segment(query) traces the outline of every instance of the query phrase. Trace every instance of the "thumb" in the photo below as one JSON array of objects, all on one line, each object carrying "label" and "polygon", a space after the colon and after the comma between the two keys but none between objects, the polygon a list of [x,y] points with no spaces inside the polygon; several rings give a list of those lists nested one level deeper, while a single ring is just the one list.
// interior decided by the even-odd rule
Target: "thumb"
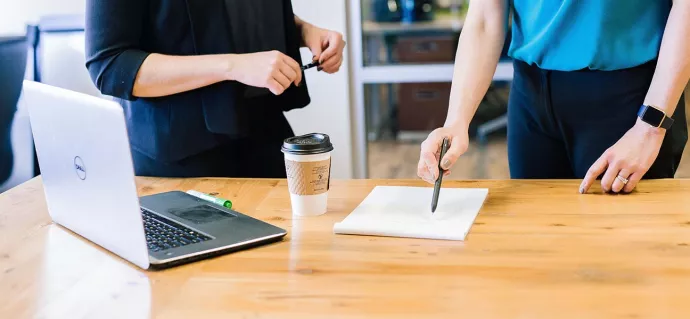
[{"label": "thumb", "polygon": [[455,136],[452,137],[450,146],[445,155],[441,161],[441,167],[445,170],[449,170],[455,163],[460,156],[465,153],[468,147],[467,143],[459,137]]}]

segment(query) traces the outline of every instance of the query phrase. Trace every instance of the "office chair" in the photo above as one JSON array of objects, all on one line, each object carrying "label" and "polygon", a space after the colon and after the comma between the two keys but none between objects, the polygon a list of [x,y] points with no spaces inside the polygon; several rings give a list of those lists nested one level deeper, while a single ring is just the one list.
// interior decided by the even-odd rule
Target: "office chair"
[{"label": "office chair", "polygon": [[12,123],[21,91],[26,65],[27,52],[28,47],[25,37],[0,37],[0,83],[2,87],[0,90],[0,184],[3,184],[10,176],[13,168],[14,156],[11,141],[11,131]]}]

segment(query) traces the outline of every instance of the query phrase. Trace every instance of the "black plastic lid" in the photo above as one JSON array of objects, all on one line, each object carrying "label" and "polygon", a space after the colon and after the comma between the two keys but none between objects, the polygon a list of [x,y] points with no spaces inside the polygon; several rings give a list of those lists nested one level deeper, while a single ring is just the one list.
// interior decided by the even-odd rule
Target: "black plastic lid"
[{"label": "black plastic lid", "polygon": [[309,155],[326,153],[332,151],[334,148],[328,135],[320,133],[312,133],[308,134],[289,138],[285,140],[282,147],[282,151],[286,153],[300,155]]}]

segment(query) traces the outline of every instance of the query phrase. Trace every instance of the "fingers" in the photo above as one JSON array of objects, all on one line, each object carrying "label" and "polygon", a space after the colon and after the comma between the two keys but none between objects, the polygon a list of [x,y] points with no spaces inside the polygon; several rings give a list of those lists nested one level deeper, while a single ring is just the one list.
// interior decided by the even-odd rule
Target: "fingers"
[{"label": "fingers", "polygon": [[341,34],[333,32],[327,39],[324,43],[327,47],[320,56],[319,60],[321,64],[328,62],[328,60],[332,58],[341,52],[345,45]]},{"label": "fingers", "polygon": [[611,192],[613,183],[616,178],[622,167],[618,161],[609,162],[608,167],[601,180],[601,187],[604,192]]},{"label": "fingers", "polygon": [[267,88],[275,95],[281,95],[285,90],[283,86],[277,81],[273,78],[271,78],[267,80],[266,87]]},{"label": "fingers", "polygon": [[272,74],[273,79],[277,81],[281,86],[283,90],[283,92],[289,88],[292,83],[292,81],[285,75],[279,70],[274,70]]},{"label": "fingers", "polygon": [[435,161],[435,157],[433,154],[429,154],[421,153],[419,162],[418,164],[417,173],[420,178],[425,181],[433,184],[436,180],[436,175],[433,171],[429,170],[429,164],[427,163]]},{"label": "fingers", "polygon": [[296,86],[299,86],[302,81],[303,72],[302,74],[301,66],[293,59],[288,56],[283,54],[282,56],[283,58],[282,60],[288,68],[281,68],[281,70],[285,75],[285,72],[290,72],[290,74],[294,74],[294,77],[289,77],[290,80],[295,83]]},{"label": "fingers", "polygon": [[625,193],[631,193],[642,178],[646,172],[646,171],[641,170],[635,172],[629,177],[628,178],[628,182],[623,189],[624,194]]},{"label": "fingers", "polygon": [[428,170],[425,162],[423,158],[420,158],[417,169],[417,175],[423,180],[428,183],[432,183],[434,182],[433,178]]},{"label": "fingers", "polygon": [[593,184],[597,177],[601,175],[605,170],[608,164],[607,158],[606,154],[600,157],[590,168],[586,174],[580,186],[580,193],[584,194],[588,191]]},{"label": "fingers", "polygon": [[320,70],[322,70],[325,72],[330,74],[338,72],[338,71],[341,66],[343,61],[343,57],[344,56],[340,55],[336,57],[333,57],[335,58],[329,60],[324,64],[320,66]]},{"label": "fingers", "polygon": [[320,63],[320,59],[322,54],[322,50],[320,47],[320,45],[318,45],[311,47],[310,50],[312,53],[313,54],[312,63],[315,62],[319,61]]},{"label": "fingers", "polygon": [[428,173],[429,180],[432,184],[433,183],[438,179],[439,173],[438,165],[438,161],[435,154],[433,153],[427,152],[423,152],[422,155],[422,159],[424,162],[426,169]]},{"label": "fingers", "polygon": [[299,72],[295,72],[293,68],[292,68],[286,63],[281,63],[279,66],[279,72],[288,79],[289,83],[288,82],[288,87],[293,83],[297,84],[298,74],[301,75],[301,71]]},{"label": "fingers", "polygon": [[443,159],[441,159],[441,167],[445,170],[449,170],[455,163],[459,157],[467,151],[468,146],[466,142],[461,139],[456,137],[457,138],[452,138],[450,142],[450,146],[447,151]]},{"label": "fingers", "polygon": [[615,193],[618,193],[622,191],[626,185],[619,177],[619,176],[628,180],[632,173],[628,168],[623,167],[620,170],[616,175],[613,182],[611,187],[611,191]]},{"label": "fingers", "polygon": [[639,182],[647,172],[649,169],[649,167],[642,164],[632,165],[628,167],[628,171],[630,172],[630,176],[626,178],[628,178],[628,183],[623,186],[622,192],[627,193],[631,193],[636,187]]},{"label": "fingers", "polygon": [[418,167],[418,175],[424,180],[430,183],[434,183],[437,178],[439,173],[438,168],[438,162],[437,155],[439,148],[439,146],[436,140],[435,133],[433,133],[421,145],[420,157],[420,161]]}]

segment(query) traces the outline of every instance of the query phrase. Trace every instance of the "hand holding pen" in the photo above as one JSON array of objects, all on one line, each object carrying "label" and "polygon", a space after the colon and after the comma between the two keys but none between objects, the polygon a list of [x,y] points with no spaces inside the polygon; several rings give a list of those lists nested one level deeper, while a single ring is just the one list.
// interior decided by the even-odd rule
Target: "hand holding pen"
[{"label": "hand holding pen", "polygon": [[[421,145],[420,159],[418,163],[417,172],[418,176],[428,183],[433,184],[437,181],[441,168],[444,172],[445,176],[449,175],[453,166],[459,157],[466,152],[469,142],[468,132],[466,127],[454,126],[449,126],[434,130],[425,141]],[[449,142],[448,149],[444,156],[440,156],[443,140],[447,138]]]},{"label": "hand holding pen", "polygon": [[303,79],[303,73],[301,69],[301,65],[295,60],[279,51],[268,51],[253,53],[232,55],[233,59],[229,64],[228,79],[242,83],[252,87],[262,88],[266,88],[275,95],[280,95],[293,85],[300,86]]},{"label": "hand holding pen", "polygon": [[305,65],[301,67],[302,71],[304,71],[310,69],[314,67],[316,67],[320,66],[320,65],[319,61],[316,61],[309,64]]}]

